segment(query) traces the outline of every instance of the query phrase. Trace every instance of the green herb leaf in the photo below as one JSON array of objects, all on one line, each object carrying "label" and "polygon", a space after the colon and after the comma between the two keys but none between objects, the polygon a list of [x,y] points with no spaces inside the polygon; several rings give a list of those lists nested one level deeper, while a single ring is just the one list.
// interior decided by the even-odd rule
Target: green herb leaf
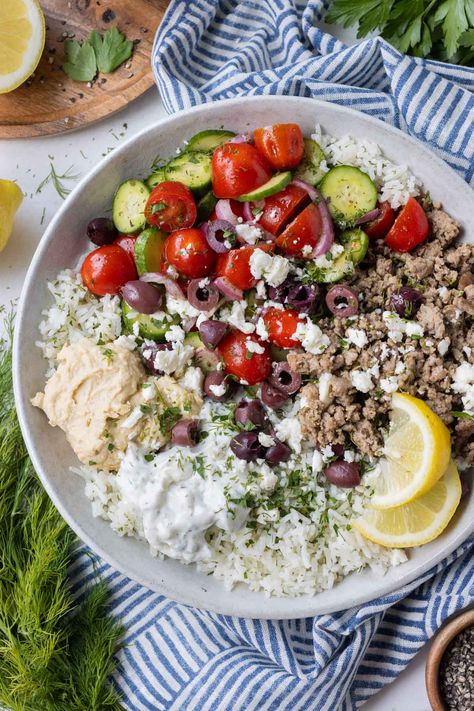
[{"label": "green herb leaf", "polygon": [[165,409],[159,417],[159,421],[160,429],[164,435],[168,435],[171,431],[174,426],[181,418],[181,411],[179,407],[173,406]]},{"label": "green herb leaf", "polygon": [[473,420],[474,420],[474,416],[473,416],[466,412],[462,411],[451,411],[451,416],[458,419]]},{"label": "green herb leaf", "polygon": [[63,65],[63,69],[70,78],[76,81],[88,82],[93,80],[97,72],[97,65],[96,56],[93,47],[87,40],[81,43],[76,40],[67,40],[64,42],[66,57],[66,61]]},{"label": "green herb leaf", "polygon": [[96,31],[91,32],[89,36],[88,41],[94,50],[99,71],[106,73],[111,73],[131,56],[133,49],[133,43],[125,38],[125,36],[119,31],[117,27],[109,28],[102,36]]}]

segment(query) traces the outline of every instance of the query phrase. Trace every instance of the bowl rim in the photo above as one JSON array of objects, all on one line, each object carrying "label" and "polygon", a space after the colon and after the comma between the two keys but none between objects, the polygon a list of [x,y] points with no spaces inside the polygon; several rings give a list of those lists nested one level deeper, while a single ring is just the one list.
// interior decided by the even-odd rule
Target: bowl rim
[{"label": "bowl rim", "polygon": [[[425,144],[395,127],[372,116],[345,106],[308,97],[276,95],[258,96],[245,96],[202,104],[167,115],[143,128],[99,161],[78,183],[51,220],[36,249],[26,274],[17,310],[13,342],[13,385],[19,423],[32,462],[46,491],[61,515],[82,541],[113,568],[142,585],[180,603],[222,614],[233,615],[237,614],[231,604],[206,600],[205,604],[196,602],[192,595],[185,590],[179,595],[163,580],[158,581],[156,587],[151,587],[145,577],[130,573],[114,555],[103,548],[102,542],[94,539],[55,493],[46,472],[39,463],[36,453],[35,443],[28,424],[28,415],[22,396],[22,375],[19,367],[20,339],[20,325],[27,307],[26,298],[29,283],[49,244],[55,233],[57,226],[69,208],[70,203],[96,175],[106,168],[108,164],[127,152],[133,144],[148,133],[186,114],[209,113],[218,106],[241,106],[247,103],[305,103],[314,107],[316,116],[318,107],[325,107],[346,115],[349,123],[351,117],[362,118],[368,127],[382,125],[387,132],[396,135],[398,139],[429,154],[431,162],[451,174],[451,180],[465,190],[468,186],[460,176]],[[474,519],[469,527],[455,535],[447,547],[439,550],[430,559],[423,562],[414,570],[401,572],[396,583],[381,577],[377,592],[358,596],[355,606],[362,605],[374,600],[410,587],[417,578],[424,575],[461,545],[474,531]],[[297,618],[335,612],[345,608],[328,605],[324,612],[314,612],[312,601],[317,599],[317,595],[287,598],[271,598],[278,601],[305,599],[304,611],[298,611]],[[269,606],[263,605],[258,613],[239,617],[266,619],[293,619],[296,615],[282,605],[277,613],[271,612],[271,600]],[[238,587],[234,593],[238,597]]]}]

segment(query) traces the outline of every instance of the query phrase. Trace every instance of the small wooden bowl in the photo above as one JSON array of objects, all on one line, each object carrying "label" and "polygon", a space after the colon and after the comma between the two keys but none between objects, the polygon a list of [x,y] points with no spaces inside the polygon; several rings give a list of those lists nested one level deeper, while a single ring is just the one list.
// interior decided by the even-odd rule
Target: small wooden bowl
[{"label": "small wooden bowl", "polygon": [[446,705],[443,700],[440,689],[439,674],[440,663],[447,648],[453,639],[461,632],[474,624],[474,608],[469,608],[452,618],[439,629],[432,641],[426,664],[425,675],[425,681],[428,697],[433,711],[448,711]]}]

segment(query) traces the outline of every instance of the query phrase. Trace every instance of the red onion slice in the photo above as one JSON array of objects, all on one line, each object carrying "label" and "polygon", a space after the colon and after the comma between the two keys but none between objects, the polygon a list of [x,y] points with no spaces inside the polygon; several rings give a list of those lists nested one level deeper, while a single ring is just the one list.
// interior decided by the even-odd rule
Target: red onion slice
[{"label": "red onion slice", "polygon": [[193,446],[196,444],[198,436],[198,424],[196,420],[188,419],[182,419],[177,422],[172,429],[171,434],[171,442],[174,444],[184,446]]},{"label": "red onion slice", "polygon": [[204,284],[204,279],[194,279],[189,282],[187,289],[187,297],[190,304],[199,311],[208,312],[216,308],[219,301],[219,290],[211,283]]},{"label": "red onion slice", "polygon": [[243,134],[239,134],[228,140],[227,143],[245,143],[249,142],[252,138],[252,137],[251,133],[245,133]]},{"label": "red onion slice", "polygon": [[307,191],[311,201],[317,205],[321,216],[322,224],[322,230],[320,238],[312,254],[312,258],[316,258],[325,254],[329,251],[334,242],[335,235],[333,222],[326,202],[321,193],[311,185],[299,179],[294,179],[292,183]]},{"label": "red onion slice", "polygon": [[264,209],[265,201],[263,200],[252,202],[245,202],[243,207],[243,211],[244,219],[248,222],[252,223],[257,222],[256,217],[252,210],[258,210],[259,212]]},{"label": "red onion slice", "polygon": [[301,188],[307,192],[312,202],[318,202],[320,194],[312,185],[298,178],[294,178],[291,183]]},{"label": "red onion slice", "polygon": [[241,301],[243,298],[243,291],[232,284],[227,277],[217,277],[214,281],[215,287],[226,297],[230,300],[235,301]]},{"label": "red onion slice", "polygon": [[357,225],[361,225],[371,221],[375,219],[379,216],[380,212],[380,208],[374,208],[374,209],[363,215],[355,221],[356,226]]},{"label": "red onion slice", "polygon": [[[233,224],[226,220],[219,219],[212,222],[207,223],[207,234],[205,234],[206,240],[213,251],[217,253],[225,253],[229,252],[233,244],[236,240],[236,235]],[[229,242],[230,246],[226,246],[226,241]]]},{"label": "red onion slice", "polygon": [[180,287],[172,278],[157,272],[150,272],[144,274],[140,276],[140,280],[147,282],[153,283],[160,284],[164,286],[168,294],[173,297],[179,299],[185,299],[184,295]]},{"label": "red onion slice", "polygon": [[230,203],[230,200],[226,199],[219,199],[215,207],[215,211],[218,219],[227,221],[234,226],[238,223],[238,216],[233,213]]}]

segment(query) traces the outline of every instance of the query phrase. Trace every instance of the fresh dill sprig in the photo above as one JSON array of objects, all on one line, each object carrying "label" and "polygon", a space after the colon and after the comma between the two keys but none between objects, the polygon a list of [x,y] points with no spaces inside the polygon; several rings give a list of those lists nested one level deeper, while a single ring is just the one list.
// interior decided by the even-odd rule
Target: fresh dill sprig
[{"label": "fresh dill sprig", "polygon": [[59,196],[64,200],[70,193],[72,188],[67,187],[64,183],[67,181],[75,181],[79,178],[79,174],[71,174],[70,171],[74,168],[71,166],[61,175],[59,175],[54,166],[52,158],[50,156],[50,172],[42,181],[36,189],[36,194],[41,193],[44,187],[51,182]]},{"label": "fresh dill sprig", "polygon": [[119,695],[107,679],[114,668],[113,655],[118,651],[123,631],[119,623],[107,615],[108,590],[103,582],[94,584],[84,602],[76,606],[68,581],[68,569],[77,539],[57,511],[36,477],[22,438],[15,410],[12,388],[11,340],[13,321],[11,315],[7,320],[7,338],[0,347],[0,654],[0,705],[15,711],[117,711],[121,708]]}]

